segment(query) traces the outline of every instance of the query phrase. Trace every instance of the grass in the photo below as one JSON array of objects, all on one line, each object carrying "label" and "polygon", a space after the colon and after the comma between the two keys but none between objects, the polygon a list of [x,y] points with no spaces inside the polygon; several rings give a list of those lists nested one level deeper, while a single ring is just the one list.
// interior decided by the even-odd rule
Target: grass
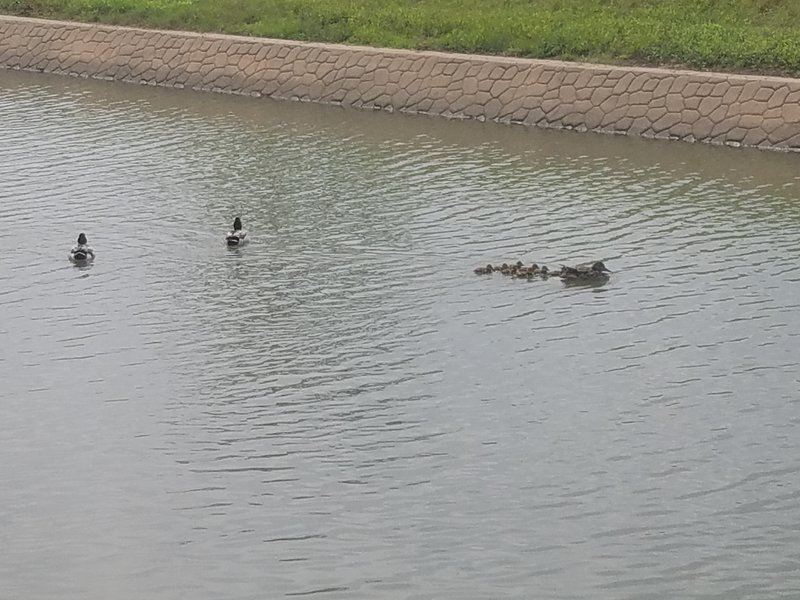
[{"label": "grass", "polygon": [[376,46],[631,64],[678,66],[709,70],[772,73],[800,76],[800,0],[46,0],[0,0],[0,13],[104,23]]}]

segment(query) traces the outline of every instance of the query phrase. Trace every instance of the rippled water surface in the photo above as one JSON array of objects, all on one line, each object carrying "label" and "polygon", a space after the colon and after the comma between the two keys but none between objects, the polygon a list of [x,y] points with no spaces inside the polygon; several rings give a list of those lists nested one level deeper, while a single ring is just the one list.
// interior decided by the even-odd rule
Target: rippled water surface
[{"label": "rippled water surface", "polygon": [[[0,406],[0,599],[252,599],[290,597],[373,599],[604,598],[771,598],[800,596],[800,166],[795,156],[456,122],[0,72]],[[589,288],[472,274],[477,265],[521,259],[554,265],[596,258],[616,271],[607,285]],[[70,265],[66,252],[84,230],[98,255],[90,269]],[[254,240],[244,249],[226,249],[221,237],[236,214],[242,216]]]}]

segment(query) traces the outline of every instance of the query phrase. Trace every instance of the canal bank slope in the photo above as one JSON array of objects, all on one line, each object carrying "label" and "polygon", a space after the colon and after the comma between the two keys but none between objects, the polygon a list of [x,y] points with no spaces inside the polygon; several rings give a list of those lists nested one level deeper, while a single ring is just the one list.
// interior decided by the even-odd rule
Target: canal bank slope
[{"label": "canal bank slope", "polygon": [[548,127],[800,152],[800,80],[796,79],[587,64],[552,61],[345,46],[184,32],[151,30],[0,16],[0,67],[190,89],[343,105],[361,108]]}]

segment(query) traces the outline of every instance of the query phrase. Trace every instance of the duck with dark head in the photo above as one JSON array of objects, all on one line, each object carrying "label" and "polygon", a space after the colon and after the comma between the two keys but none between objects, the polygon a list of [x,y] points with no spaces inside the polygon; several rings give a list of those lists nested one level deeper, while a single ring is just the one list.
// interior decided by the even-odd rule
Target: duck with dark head
[{"label": "duck with dark head", "polygon": [[587,283],[594,284],[605,283],[609,278],[609,274],[613,272],[607,268],[602,261],[594,261],[596,262],[584,263],[573,266],[562,266],[559,276],[565,283]]},{"label": "duck with dark head", "polygon": [[227,233],[225,237],[228,246],[240,246],[245,244],[249,241],[248,236],[248,232],[243,228],[241,220],[238,216],[234,219],[232,230]]},{"label": "duck with dark head", "polygon": [[93,249],[89,246],[85,233],[80,233],[77,239],[77,244],[70,249],[69,256],[70,260],[76,263],[85,263],[93,260],[95,256]]}]

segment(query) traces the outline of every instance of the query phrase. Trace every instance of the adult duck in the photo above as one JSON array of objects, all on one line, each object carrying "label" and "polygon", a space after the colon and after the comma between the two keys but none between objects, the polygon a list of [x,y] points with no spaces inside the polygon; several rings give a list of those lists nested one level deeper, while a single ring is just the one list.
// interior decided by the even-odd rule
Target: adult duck
[{"label": "adult duck", "polygon": [[565,283],[603,283],[609,279],[609,275],[612,271],[607,268],[601,260],[596,262],[584,263],[573,266],[562,266],[559,276]]},{"label": "adult duck", "polygon": [[247,236],[248,235],[247,231],[243,229],[242,223],[239,217],[236,217],[234,221],[232,230],[226,235],[226,242],[228,246],[238,246],[246,244],[249,240]]},{"label": "adult duck", "polygon": [[77,244],[71,248],[69,255],[70,261],[77,263],[86,263],[92,261],[95,257],[93,249],[88,244],[87,239],[84,233],[80,233],[77,240]]}]

